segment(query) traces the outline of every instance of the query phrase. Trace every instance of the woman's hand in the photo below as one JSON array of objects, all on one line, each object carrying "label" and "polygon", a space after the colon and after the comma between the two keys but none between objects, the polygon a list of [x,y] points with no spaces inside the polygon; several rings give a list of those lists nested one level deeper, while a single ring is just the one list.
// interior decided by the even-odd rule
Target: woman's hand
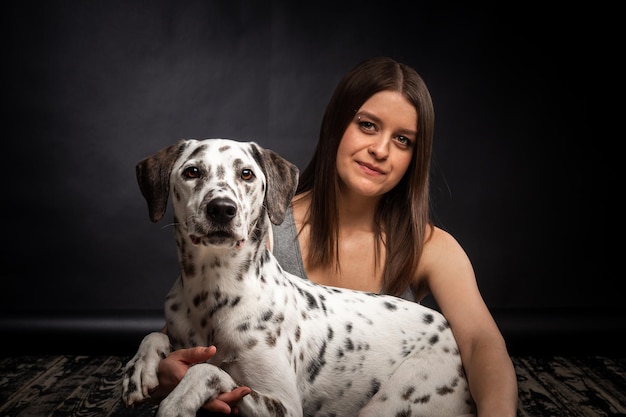
[{"label": "woman's hand", "polygon": [[[197,347],[177,350],[172,352],[165,358],[160,361],[158,368],[159,385],[151,394],[151,398],[155,401],[159,402],[164,398],[176,387],[187,371],[189,367],[197,363],[205,362],[215,355],[216,351],[215,345],[208,347]],[[236,387],[233,391],[219,394],[217,398],[204,404],[203,408],[213,412],[228,414],[238,414],[238,410],[236,404],[245,396],[251,392],[250,387]]]}]

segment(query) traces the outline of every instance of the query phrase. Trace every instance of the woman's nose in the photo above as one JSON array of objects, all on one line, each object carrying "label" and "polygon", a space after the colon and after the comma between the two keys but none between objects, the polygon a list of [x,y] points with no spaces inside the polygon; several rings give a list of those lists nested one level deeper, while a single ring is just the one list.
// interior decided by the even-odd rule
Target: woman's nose
[{"label": "woman's nose", "polygon": [[372,142],[368,148],[368,152],[375,158],[379,160],[385,160],[389,155],[389,149],[390,139],[387,138],[381,135]]}]

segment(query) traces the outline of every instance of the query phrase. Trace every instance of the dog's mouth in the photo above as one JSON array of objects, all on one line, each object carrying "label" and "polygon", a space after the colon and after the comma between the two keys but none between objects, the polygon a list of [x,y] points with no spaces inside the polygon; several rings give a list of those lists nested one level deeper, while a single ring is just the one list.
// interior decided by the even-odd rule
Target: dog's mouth
[{"label": "dog's mouth", "polygon": [[222,245],[230,243],[235,241],[234,246],[238,248],[242,247],[244,243],[245,239],[235,240],[235,236],[231,233],[223,231],[214,231],[216,232],[211,232],[206,235],[202,236],[191,234],[189,236],[191,241],[194,245],[213,246]]}]

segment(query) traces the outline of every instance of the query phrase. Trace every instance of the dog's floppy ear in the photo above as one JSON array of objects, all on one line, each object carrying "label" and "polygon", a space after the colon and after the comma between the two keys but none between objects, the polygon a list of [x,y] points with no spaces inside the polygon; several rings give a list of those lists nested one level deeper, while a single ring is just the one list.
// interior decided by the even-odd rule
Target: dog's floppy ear
[{"label": "dog's floppy ear", "polygon": [[299,170],[295,165],[288,161],[272,150],[266,149],[251,141],[253,155],[263,170],[267,180],[267,187],[265,195],[264,204],[267,210],[271,222],[275,224],[281,224],[284,219],[286,211],[289,206],[294,195],[298,184]]},{"label": "dog's floppy ear", "polygon": [[142,194],[147,202],[151,221],[157,222],[165,215],[169,193],[170,176],[173,165],[180,155],[185,147],[186,141],[182,139],[174,144],[160,150],[154,154],[140,161],[136,166],[136,176]]}]

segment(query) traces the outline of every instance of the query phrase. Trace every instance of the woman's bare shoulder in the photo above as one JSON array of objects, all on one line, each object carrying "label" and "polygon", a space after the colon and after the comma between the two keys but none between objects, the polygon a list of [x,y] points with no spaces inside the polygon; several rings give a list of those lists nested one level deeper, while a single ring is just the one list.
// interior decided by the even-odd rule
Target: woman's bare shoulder
[{"label": "woman's bare shoulder", "polygon": [[418,282],[424,282],[433,292],[439,284],[448,284],[452,278],[456,281],[467,278],[470,282],[474,280],[474,275],[471,263],[465,251],[454,236],[450,233],[438,227],[433,227],[427,236],[419,264],[416,278]]},{"label": "woman's bare shoulder", "polygon": [[426,240],[424,246],[423,260],[435,260],[442,256],[458,256],[465,257],[466,255],[464,250],[454,236],[447,231],[436,226],[432,226],[426,236]]}]

